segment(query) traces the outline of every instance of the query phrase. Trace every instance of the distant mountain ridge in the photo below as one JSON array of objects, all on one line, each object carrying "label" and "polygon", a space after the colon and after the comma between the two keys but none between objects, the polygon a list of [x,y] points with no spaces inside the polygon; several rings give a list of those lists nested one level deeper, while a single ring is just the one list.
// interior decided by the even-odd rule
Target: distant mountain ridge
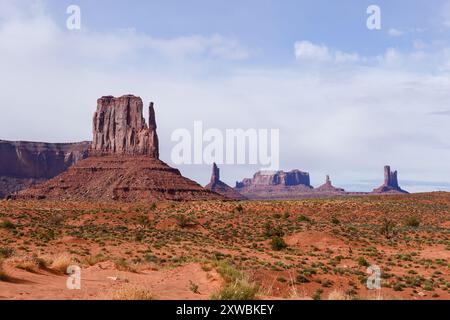
[{"label": "distant mountain ridge", "polygon": [[55,143],[0,140],[0,198],[4,198],[9,194],[29,187],[33,185],[50,179],[67,170],[70,166],[87,157],[89,148],[91,143],[87,141],[75,143]]}]

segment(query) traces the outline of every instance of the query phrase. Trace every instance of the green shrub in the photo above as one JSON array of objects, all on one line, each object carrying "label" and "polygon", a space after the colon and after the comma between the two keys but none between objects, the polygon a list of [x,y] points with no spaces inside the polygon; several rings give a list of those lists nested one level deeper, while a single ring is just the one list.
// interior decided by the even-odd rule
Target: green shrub
[{"label": "green shrub", "polygon": [[274,236],[271,241],[271,246],[272,250],[279,251],[284,249],[288,247],[288,246],[282,237],[276,236]]},{"label": "green shrub", "polygon": [[239,279],[232,283],[228,284],[221,289],[216,293],[213,294],[211,298],[213,300],[255,300],[257,294],[259,290],[258,284],[251,282],[246,279]]},{"label": "green shrub", "polygon": [[311,219],[308,217],[304,215],[299,215],[297,218],[297,222],[311,222]]},{"label": "green shrub", "polygon": [[418,228],[420,225],[420,220],[416,217],[408,217],[406,220],[406,226],[409,227],[414,228]]},{"label": "green shrub", "polygon": [[334,216],[331,218],[331,222],[336,225],[340,224],[340,222],[338,218]]},{"label": "green shrub", "polygon": [[359,257],[358,260],[358,265],[362,267],[369,267],[370,265],[368,261],[363,257]]},{"label": "green shrub", "polygon": [[12,256],[13,256],[14,252],[14,249],[7,247],[4,247],[0,248],[0,259],[3,258],[8,258]]},{"label": "green shrub", "polygon": [[15,224],[9,220],[5,220],[0,223],[0,228],[8,229],[11,230],[16,228]]}]

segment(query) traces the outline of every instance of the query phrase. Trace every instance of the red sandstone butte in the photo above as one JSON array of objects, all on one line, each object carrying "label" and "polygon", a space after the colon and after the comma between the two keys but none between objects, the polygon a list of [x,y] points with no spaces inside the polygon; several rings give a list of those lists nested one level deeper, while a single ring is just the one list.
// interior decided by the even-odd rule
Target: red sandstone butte
[{"label": "red sandstone butte", "polygon": [[178,170],[171,167],[159,159],[159,145],[156,130],[156,122],[153,102],[149,108],[149,126],[143,116],[143,104],[141,98],[131,95],[127,95],[117,98],[109,96],[99,98],[93,120],[93,140],[88,158],[77,163],[66,172],[46,182],[15,194],[11,198],[22,199],[40,199],[82,201],[88,200],[99,201],[108,201],[115,200],[127,202],[132,201],[181,200],[224,200],[223,196],[206,189],[195,182],[182,176]]}]

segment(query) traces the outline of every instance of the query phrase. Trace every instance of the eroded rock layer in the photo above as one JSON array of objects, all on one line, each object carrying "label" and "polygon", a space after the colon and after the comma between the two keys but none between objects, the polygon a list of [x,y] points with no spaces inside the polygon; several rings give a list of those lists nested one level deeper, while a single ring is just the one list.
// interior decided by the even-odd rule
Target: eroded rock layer
[{"label": "eroded rock layer", "polygon": [[87,157],[90,142],[70,143],[54,143],[32,142],[17,142],[0,140],[0,198],[4,198],[9,194],[29,187],[35,184],[43,182],[65,171],[71,166],[77,162]]},{"label": "eroded rock layer", "polygon": [[127,202],[131,201],[180,200],[220,200],[224,197],[205,189],[195,182],[183,177],[177,169],[172,168],[160,160],[145,156],[128,156],[111,155],[107,156],[92,156],[74,165],[66,172],[40,185],[33,187],[18,194],[15,198],[86,201],[109,201],[114,200]]}]

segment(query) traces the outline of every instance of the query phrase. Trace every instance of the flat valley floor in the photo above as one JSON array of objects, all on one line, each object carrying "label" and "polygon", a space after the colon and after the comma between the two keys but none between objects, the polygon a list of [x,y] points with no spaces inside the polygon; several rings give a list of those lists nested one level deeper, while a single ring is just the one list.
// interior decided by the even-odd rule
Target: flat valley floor
[{"label": "flat valley floor", "polygon": [[[172,299],[319,299],[327,300],[362,299],[450,299],[450,193],[429,193],[424,194],[276,201],[223,202],[219,201],[192,202],[124,203],[87,203],[32,201],[0,201],[0,299],[114,299],[121,300]],[[69,290],[66,283],[72,280],[66,272],[70,265],[80,266],[80,290]],[[373,270],[380,270],[381,288],[369,290],[366,282],[378,275],[366,272],[371,265]]]}]

